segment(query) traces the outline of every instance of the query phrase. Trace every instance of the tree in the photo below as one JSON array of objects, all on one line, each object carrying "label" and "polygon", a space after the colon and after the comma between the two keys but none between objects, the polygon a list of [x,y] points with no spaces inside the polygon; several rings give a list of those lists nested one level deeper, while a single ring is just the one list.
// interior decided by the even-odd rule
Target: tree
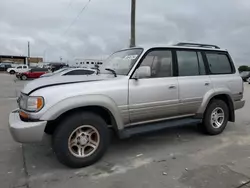
[{"label": "tree", "polygon": [[246,66],[247,65],[243,65],[238,68],[239,72],[248,71],[250,71],[250,67]]}]

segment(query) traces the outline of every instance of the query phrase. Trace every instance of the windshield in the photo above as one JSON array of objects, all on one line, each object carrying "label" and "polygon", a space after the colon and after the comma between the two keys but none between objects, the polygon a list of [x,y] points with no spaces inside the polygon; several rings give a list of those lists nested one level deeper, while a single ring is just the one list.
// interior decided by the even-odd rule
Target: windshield
[{"label": "windshield", "polygon": [[[141,54],[143,50],[144,49],[139,48],[137,49],[130,49],[116,52],[109,57],[105,62],[105,69],[111,69],[115,71],[117,75],[127,75]],[[101,73],[111,73],[106,70],[101,70]]]}]

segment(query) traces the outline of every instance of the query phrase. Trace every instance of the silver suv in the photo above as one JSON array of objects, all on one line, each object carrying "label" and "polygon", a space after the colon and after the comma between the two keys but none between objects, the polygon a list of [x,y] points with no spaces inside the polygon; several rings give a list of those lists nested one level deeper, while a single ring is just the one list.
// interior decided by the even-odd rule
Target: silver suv
[{"label": "silver suv", "polygon": [[132,135],[162,129],[167,127],[188,124],[197,124],[207,133],[211,135],[220,134],[225,128],[228,121],[235,122],[235,110],[243,107],[245,102],[243,98],[243,83],[228,52],[214,45],[187,43],[180,43],[172,46],[162,46],[126,49],[116,52],[108,58],[105,65],[106,69],[98,71],[97,75],[47,78],[41,78],[27,84],[22,91],[18,101],[19,108],[13,111],[9,117],[9,126],[13,137],[17,142],[26,143],[42,141],[45,133],[52,135],[52,143],[54,151],[60,162],[70,167],[82,167],[93,164],[102,157],[109,145],[109,130],[113,130],[121,138],[126,138]]}]

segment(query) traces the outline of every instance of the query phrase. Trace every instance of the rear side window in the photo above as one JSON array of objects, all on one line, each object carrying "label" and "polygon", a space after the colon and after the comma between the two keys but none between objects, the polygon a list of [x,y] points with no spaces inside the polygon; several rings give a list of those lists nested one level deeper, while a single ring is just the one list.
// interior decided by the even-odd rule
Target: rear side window
[{"label": "rear side window", "polygon": [[197,55],[198,54],[194,51],[177,51],[178,67],[179,72],[179,76],[191,76],[200,75],[199,70],[199,65]]},{"label": "rear side window", "polygon": [[207,52],[206,55],[210,71],[213,74],[229,74],[233,73],[233,70],[231,64],[227,55],[226,54],[222,54],[216,53]]},{"label": "rear side window", "polygon": [[205,66],[201,52],[196,53],[198,54],[199,66],[200,71],[200,75],[206,75],[206,71]]}]

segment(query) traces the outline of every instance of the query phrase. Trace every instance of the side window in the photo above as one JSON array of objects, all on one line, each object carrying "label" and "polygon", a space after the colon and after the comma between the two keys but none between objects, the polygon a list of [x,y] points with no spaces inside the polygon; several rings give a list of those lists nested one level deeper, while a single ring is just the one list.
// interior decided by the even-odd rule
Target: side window
[{"label": "side window", "polygon": [[178,67],[179,72],[179,76],[192,76],[199,75],[199,65],[196,52],[194,51],[177,51]]},{"label": "side window", "polygon": [[88,70],[73,70],[75,71],[71,71],[63,75],[89,75],[94,73],[94,71]]},{"label": "side window", "polygon": [[93,74],[93,71],[89,70],[76,70],[75,72],[74,70],[74,75],[88,75]]},{"label": "side window", "polygon": [[17,69],[21,69],[22,67],[23,66],[18,66]]},{"label": "side window", "polygon": [[72,70],[74,71],[70,71],[63,75],[76,75],[76,70]]},{"label": "side window", "polygon": [[83,70],[85,75],[90,75],[94,73],[94,71],[88,70]]},{"label": "side window", "polygon": [[200,75],[206,75],[206,71],[205,66],[201,52],[196,53],[198,54],[198,58],[199,64]]},{"label": "side window", "polygon": [[23,66],[24,69],[28,68],[26,67],[28,66]]},{"label": "side window", "polygon": [[149,52],[145,58],[144,59],[140,66],[150,66],[151,68],[151,78],[170,77],[172,76],[172,54],[171,50],[154,50],[156,51]]},{"label": "side window", "polygon": [[208,61],[210,72],[213,74],[228,74],[233,73],[233,72],[228,56],[226,54],[222,54],[216,53],[207,52],[206,55]]}]

